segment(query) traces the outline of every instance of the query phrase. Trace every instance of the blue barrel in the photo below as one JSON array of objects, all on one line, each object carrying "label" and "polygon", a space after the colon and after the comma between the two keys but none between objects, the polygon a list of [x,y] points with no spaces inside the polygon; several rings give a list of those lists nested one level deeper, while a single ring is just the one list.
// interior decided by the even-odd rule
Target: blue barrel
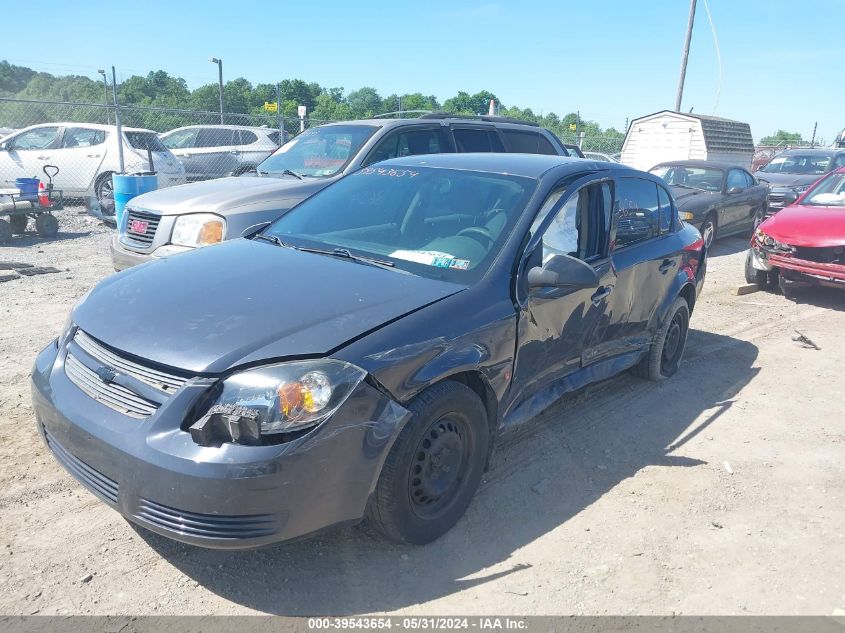
[{"label": "blue barrel", "polygon": [[123,217],[126,203],[133,198],[141,194],[157,189],[157,176],[154,174],[149,174],[141,175],[137,174],[123,175],[115,174],[112,177],[115,207],[115,215],[118,228],[123,226]]},{"label": "blue barrel", "polygon": [[39,189],[40,180],[37,178],[17,178],[15,182],[15,186],[20,192],[20,196],[26,198],[37,198]]}]

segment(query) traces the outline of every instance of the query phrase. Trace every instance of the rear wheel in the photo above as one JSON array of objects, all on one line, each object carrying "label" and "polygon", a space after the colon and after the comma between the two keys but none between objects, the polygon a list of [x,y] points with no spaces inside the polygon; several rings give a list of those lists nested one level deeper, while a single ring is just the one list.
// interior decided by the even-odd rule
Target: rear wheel
[{"label": "rear wheel", "polygon": [[25,233],[28,223],[29,218],[25,215],[17,215],[9,217],[9,222],[11,226],[11,229],[14,234],[21,234]]},{"label": "rear wheel", "polygon": [[95,196],[101,208],[105,211],[111,208],[111,214],[115,213],[113,204],[114,198],[114,194],[112,178],[112,172],[108,172],[99,176],[95,183],[94,190]]},{"label": "rear wheel", "polygon": [[489,437],[488,421],[483,403],[471,389],[457,382],[447,381],[430,387],[414,399],[408,407],[413,415],[396,440],[386,460],[367,510],[366,522],[383,536],[400,543],[423,544],[435,540],[453,527],[467,509],[479,485],[488,451]]},{"label": "rear wheel", "polygon": [[39,214],[36,218],[35,224],[37,233],[40,237],[47,238],[55,236],[58,232],[58,222],[54,215],[48,214]]},{"label": "rear wheel", "polygon": [[12,235],[12,228],[9,222],[0,218],[0,243],[6,243],[11,239]]},{"label": "rear wheel", "polygon": [[761,223],[765,220],[766,216],[766,212],[765,207],[761,207],[755,214],[753,220],[753,225],[752,236]]},{"label": "rear wheel", "polygon": [[665,321],[658,331],[646,355],[634,369],[635,375],[655,381],[660,381],[670,377],[677,372],[685,347],[688,335],[690,314],[687,302],[683,297],[678,297],[673,304]]}]

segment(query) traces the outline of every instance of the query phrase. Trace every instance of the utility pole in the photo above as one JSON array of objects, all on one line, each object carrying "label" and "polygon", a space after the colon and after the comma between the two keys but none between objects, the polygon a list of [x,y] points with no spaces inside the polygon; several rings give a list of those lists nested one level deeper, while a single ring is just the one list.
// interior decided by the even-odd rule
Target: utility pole
[{"label": "utility pole", "polygon": [[102,76],[104,84],[104,105],[106,106],[107,124],[110,124],[110,119],[108,109],[108,87],[105,69],[100,69],[96,72]]},{"label": "utility pole", "polygon": [[675,108],[675,112],[680,112],[682,100],[687,65],[692,34],[695,16],[697,0],[691,0],[689,16],[683,53],[679,80],[676,97]]},{"label": "utility pole", "polygon": [[220,124],[224,124],[224,108],[223,91],[224,89],[223,84],[222,59],[214,58],[209,58],[209,61],[218,65],[219,100],[220,116]]},{"label": "utility pole", "polygon": [[282,114],[281,103],[281,96],[280,83],[277,83],[276,87],[277,95],[277,113],[279,132],[279,146],[285,145],[284,118]]},{"label": "utility pole", "polygon": [[813,148],[815,147],[815,143],[817,128],[817,122],[815,122],[814,125],[812,137],[811,146]]},{"label": "utility pole", "polygon": [[111,68],[113,80],[112,85],[113,96],[115,111],[115,122],[117,130],[118,145],[119,173],[124,175],[125,171],[123,144],[123,139],[121,123],[119,113],[119,107],[116,89],[116,73],[115,68],[113,65]]}]

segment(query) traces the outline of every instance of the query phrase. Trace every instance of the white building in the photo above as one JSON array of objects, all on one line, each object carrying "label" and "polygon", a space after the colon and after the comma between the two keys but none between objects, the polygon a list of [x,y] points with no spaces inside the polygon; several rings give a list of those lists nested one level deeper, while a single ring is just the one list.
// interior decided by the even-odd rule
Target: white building
[{"label": "white building", "polygon": [[642,170],[647,170],[661,162],[693,159],[718,161],[750,168],[755,150],[749,124],[718,117],[669,111],[662,111],[635,119],[631,122],[625,138],[620,162]]}]

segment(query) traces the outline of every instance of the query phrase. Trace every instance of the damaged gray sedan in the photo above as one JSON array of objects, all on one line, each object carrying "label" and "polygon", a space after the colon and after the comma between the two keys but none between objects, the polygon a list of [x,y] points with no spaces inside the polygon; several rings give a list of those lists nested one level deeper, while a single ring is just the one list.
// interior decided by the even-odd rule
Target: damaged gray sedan
[{"label": "damaged gray sedan", "polygon": [[698,230],[681,222],[669,195],[658,178],[615,164],[540,155],[448,154],[389,160],[342,178],[254,235],[132,268],[104,280],[76,306],[61,334],[38,355],[31,377],[38,430],[58,461],[87,488],[134,523],[174,539],[205,547],[234,548],[256,547],[364,519],[390,540],[411,543],[428,543],[454,526],[471,502],[498,435],[525,422],[567,392],[628,369],[658,381],[678,371],[695,301],[704,279],[704,250]]}]

